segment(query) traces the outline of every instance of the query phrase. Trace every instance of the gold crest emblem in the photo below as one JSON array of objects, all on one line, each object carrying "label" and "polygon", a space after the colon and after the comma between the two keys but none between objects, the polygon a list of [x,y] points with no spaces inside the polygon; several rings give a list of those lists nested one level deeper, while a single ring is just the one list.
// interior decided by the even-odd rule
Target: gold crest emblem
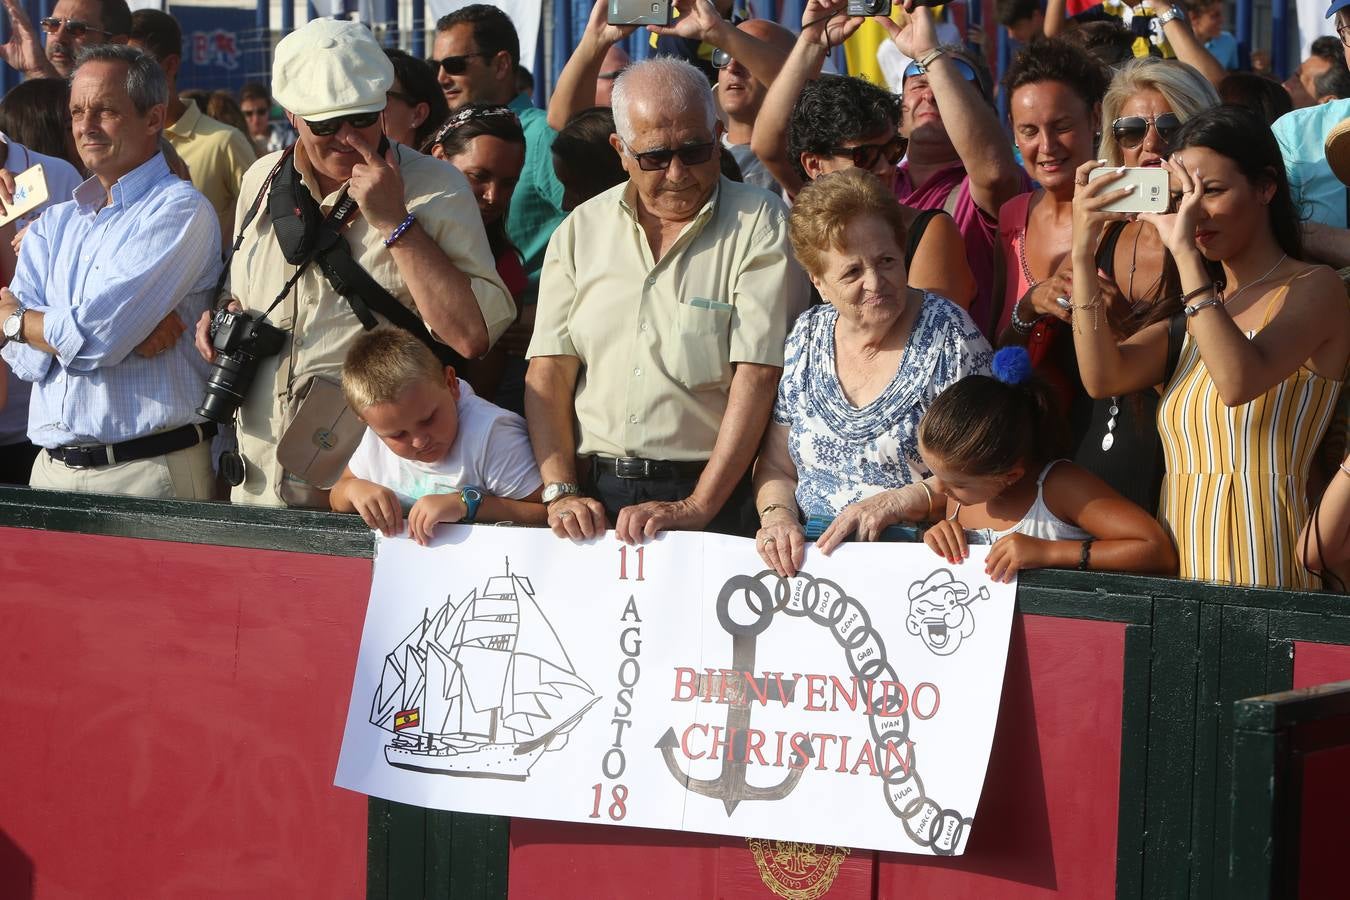
[{"label": "gold crest emblem", "polygon": [[787,900],[814,900],[829,891],[844,859],[850,852],[848,848],[799,842],[749,838],[747,844],[753,855],[763,883],[776,895]]}]

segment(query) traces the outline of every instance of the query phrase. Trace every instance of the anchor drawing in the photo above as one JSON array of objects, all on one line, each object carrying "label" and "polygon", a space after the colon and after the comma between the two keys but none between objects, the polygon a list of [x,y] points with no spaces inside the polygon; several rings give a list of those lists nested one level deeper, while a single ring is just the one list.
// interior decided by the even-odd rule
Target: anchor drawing
[{"label": "anchor drawing", "polygon": [[[724,674],[711,675],[699,675],[699,695],[715,694],[729,701],[725,728],[730,740],[719,777],[711,779],[694,778],[680,768],[675,753],[680,743],[673,727],[666,731],[656,745],[673,777],[691,791],[712,798],[721,799],[729,817],[742,800],[779,800],[789,795],[796,786],[814,754],[810,746],[810,734],[802,744],[802,749],[793,753],[789,773],[778,785],[763,787],[749,784],[746,779],[747,751],[753,700],[744,683],[738,682],[735,689],[728,691]],[[757,579],[743,574],[729,579],[720,592],[717,602],[717,615],[722,628],[732,635],[732,664],[729,670],[745,678],[754,671],[757,638],[770,624],[776,609],[765,585]],[[796,689],[794,680],[755,679],[757,698],[790,702]],[[733,620],[729,604],[738,596],[743,600],[746,611],[757,617],[753,623],[745,625]]]}]

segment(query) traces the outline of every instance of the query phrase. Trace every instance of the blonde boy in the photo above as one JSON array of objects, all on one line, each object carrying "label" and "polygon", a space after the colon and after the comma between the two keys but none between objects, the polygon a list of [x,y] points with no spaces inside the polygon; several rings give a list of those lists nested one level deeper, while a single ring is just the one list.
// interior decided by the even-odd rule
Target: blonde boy
[{"label": "blonde boy", "polygon": [[546,511],[540,500],[542,484],[522,418],[475,395],[450,366],[443,367],[422,341],[400,329],[383,327],[361,334],[348,351],[341,380],[349,405],[369,425],[366,435],[330,495],[330,506],[337,512],[357,512],[370,527],[390,536],[402,533],[405,509],[410,537],[425,546],[438,523],[510,521],[525,524],[545,524]]}]

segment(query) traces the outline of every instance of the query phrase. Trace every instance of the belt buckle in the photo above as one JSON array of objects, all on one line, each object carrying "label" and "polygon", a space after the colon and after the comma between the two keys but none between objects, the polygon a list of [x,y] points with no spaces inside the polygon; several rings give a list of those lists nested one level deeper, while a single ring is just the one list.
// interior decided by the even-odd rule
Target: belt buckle
[{"label": "belt buckle", "polygon": [[626,479],[641,479],[649,477],[649,461],[641,458],[624,457],[615,459],[615,477]]},{"label": "belt buckle", "polygon": [[93,468],[92,448],[76,446],[59,448],[62,455],[61,460],[67,467],[77,469]]}]

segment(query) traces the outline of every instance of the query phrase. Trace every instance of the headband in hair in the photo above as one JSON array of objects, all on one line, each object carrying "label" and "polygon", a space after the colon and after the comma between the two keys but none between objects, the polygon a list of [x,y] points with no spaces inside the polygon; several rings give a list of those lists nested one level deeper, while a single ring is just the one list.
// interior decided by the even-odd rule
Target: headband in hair
[{"label": "headband in hair", "polygon": [[451,116],[437,131],[431,143],[441,143],[452,132],[462,127],[472,120],[493,117],[505,116],[518,121],[516,113],[507,107],[496,105],[475,105],[471,104],[462,108]]}]

